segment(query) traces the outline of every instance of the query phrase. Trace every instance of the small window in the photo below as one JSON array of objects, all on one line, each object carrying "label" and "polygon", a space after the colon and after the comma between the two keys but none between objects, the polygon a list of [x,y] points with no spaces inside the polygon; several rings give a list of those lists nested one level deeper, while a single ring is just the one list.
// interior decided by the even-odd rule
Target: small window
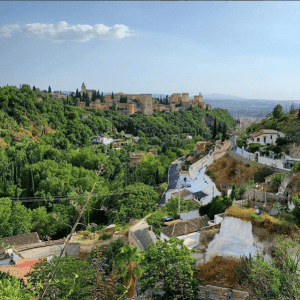
[{"label": "small window", "polygon": [[270,139],[272,139],[272,135],[271,134]]},{"label": "small window", "polygon": [[260,140],[260,138],[257,138],[257,142],[261,141]]}]

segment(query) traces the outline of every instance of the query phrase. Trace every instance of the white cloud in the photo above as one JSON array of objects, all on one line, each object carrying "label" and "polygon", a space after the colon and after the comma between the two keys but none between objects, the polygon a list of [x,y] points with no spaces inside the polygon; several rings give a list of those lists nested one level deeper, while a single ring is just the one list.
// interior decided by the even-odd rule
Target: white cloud
[{"label": "white cloud", "polygon": [[[22,32],[25,34],[58,42],[69,41],[74,41],[85,42],[90,40],[94,38],[123,38],[129,36],[130,32],[129,28],[125,25],[121,24],[117,24],[111,27],[106,26],[102,24],[97,24],[93,26],[89,25],[69,25],[66,21],[62,21],[57,24],[49,24],[39,23],[27,24],[22,28]],[[2,33],[3,31],[3,36],[7,37],[11,36],[11,32],[16,29],[21,27],[18,25],[6,25],[1,28]]]},{"label": "white cloud", "polygon": [[20,28],[20,26],[16,24],[12,25],[7,25],[3,26],[0,30],[0,36],[5,37],[11,37],[11,33],[16,30],[19,30]]}]

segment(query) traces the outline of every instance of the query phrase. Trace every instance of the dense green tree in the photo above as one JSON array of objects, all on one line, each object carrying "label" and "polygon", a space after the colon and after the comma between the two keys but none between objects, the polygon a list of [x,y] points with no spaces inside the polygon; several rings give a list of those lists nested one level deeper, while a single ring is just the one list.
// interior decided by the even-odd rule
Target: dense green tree
[{"label": "dense green tree", "polygon": [[31,232],[32,226],[32,219],[31,210],[26,208],[26,207],[19,202],[17,202],[12,204],[11,213],[9,221],[10,225],[10,228],[12,232],[12,235],[27,234]]},{"label": "dense green tree", "polygon": [[48,93],[51,93],[51,87],[49,85],[48,89]]},{"label": "dense green tree", "polygon": [[0,198],[0,237],[4,237],[11,236],[12,234],[12,228],[10,227],[11,213],[11,200],[8,198]]},{"label": "dense green tree", "polygon": [[225,212],[226,208],[230,206],[232,202],[231,198],[227,196],[223,197],[221,196],[217,196],[213,198],[212,201],[205,205],[200,206],[199,211],[199,213],[201,216],[206,215],[212,220],[214,219],[214,215],[218,214],[223,213]]},{"label": "dense green tree", "polygon": [[[52,279],[44,297],[49,298],[55,290],[55,298],[60,299],[78,300],[80,299],[85,300],[90,299],[91,295],[90,289],[95,285],[96,273],[96,269],[89,265],[88,261],[82,261],[73,257],[62,257],[55,274],[55,280]],[[34,287],[38,286],[40,283],[44,284],[49,280],[48,275],[52,270],[58,258],[56,257],[52,259],[53,265],[50,265],[47,261],[43,261],[35,265],[33,270],[30,274],[30,281]]]},{"label": "dense green tree", "polygon": [[280,104],[277,104],[274,109],[272,115],[273,113],[274,118],[279,119],[282,115],[283,114],[282,107]]},{"label": "dense green tree", "polygon": [[151,187],[142,183],[135,183],[135,184],[127,186],[122,193],[117,193],[100,199],[102,205],[108,209],[107,212],[110,222],[120,221],[119,214],[121,207],[124,213],[122,223],[126,223],[128,221],[132,218],[141,218],[145,216],[149,213],[155,211],[156,204],[159,199],[157,192]]},{"label": "dense green tree", "polygon": [[33,292],[26,288],[23,282],[11,276],[6,273],[0,271],[0,293],[1,299],[6,300],[30,300],[34,299],[35,295],[39,290],[40,286],[36,287],[34,292]]},{"label": "dense green tree", "polygon": [[170,300],[177,299],[197,299],[197,296],[199,288],[199,280],[193,276],[195,271],[193,267],[196,261],[191,255],[192,251],[190,250],[177,239],[171,236],[171,239],[165,242],[157,241],[156,245],[149,244],[147,251],[143,252],[143,259],[141,265],[144,271],[140,279],[141,292],[144,292],[149,289],[153,290],[152,299]]},{"label": "dense green tree", "polygon": [[171,197],[167,202],[164,208],[165,208],[165,211],[169,213],[174,219],[177,218],[179,218],[179,209],[180,207],[180,212],[187,212],[196,208],[195,204],[193,202],[187,201],[186,201],[182,198],[180,198],[180,203],[178,197]]}]

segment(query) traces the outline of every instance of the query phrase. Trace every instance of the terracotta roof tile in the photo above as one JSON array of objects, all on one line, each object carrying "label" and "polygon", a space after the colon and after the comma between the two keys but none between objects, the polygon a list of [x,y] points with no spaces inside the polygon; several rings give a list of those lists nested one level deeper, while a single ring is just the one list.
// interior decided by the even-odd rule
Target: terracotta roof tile
[{"label": "terracotta roof tile", "polygon": [[162,229],[162,233],[169,237],[173,236],[178,237],[176,236],[186,235],[190,233],[196,232],[201,230],[202,227],[204,227],[208,226],[208,223],[209,219],[207,215],[201,217],[190,219],[183,221],[174,223]]},{"label": "terracotta roof tile", "polygon": [[13,276],[18,279],[23,279],[26,285],[28,280],[29,279],[25,276],[28,274],[33,270],[33,265],[39,262],[39,260],[35,259],[23,259],[18,261],[17,262],[17,266],[10,266],[0,267],[0,271],[3,272],[7,273],[12,276]]}]

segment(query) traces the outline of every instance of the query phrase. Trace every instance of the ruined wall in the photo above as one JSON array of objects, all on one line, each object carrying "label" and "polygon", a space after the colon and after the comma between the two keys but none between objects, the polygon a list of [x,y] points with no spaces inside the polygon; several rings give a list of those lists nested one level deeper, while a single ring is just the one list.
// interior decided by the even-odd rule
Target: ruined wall
[{"label": "ruined wall", "polygon": [[285,201],[287,201],[288,198],[285,196],[278,194],[261,191],[259,191],[254,189],[250,189],[246,191],[243,198],[246,199],[252,199],[256,201],[257,202],[268,202],[268,200]]},{"label": "ruined wall", "polygon": [[300,145],[296,143],[295,143],[288,145],[289,153],[289,155],[293,158],[300,158]]},{"label": "ruined wall", "polygon": [[221,146],[216,149],[213,153],[214,157],[214,160],[216,160],[220,158],[227,153],[231,149],[232,145],[230,140],[226,140],[228,141],[224,141]]}]

